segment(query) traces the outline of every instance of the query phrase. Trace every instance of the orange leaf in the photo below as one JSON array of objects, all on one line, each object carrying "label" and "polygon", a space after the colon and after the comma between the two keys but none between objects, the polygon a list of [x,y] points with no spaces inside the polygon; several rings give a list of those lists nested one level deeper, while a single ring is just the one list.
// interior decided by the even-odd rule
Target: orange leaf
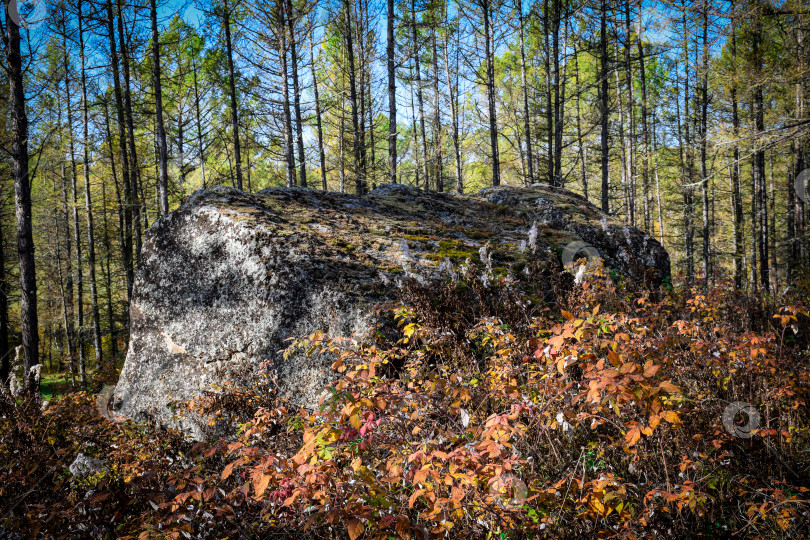
[{"label": "orange leaf", "polygon": [[635,364],[631,362],[628,362],[621,365],[620,370],[619,370],[621,374],[626,374],[632,371],[635,366]]},{"label": "orange leaf", "polygon": [[680,389],[675,385],[668,381],[660,383],[659,387],[663,390],[670,394],[674,394],[681,393]]},{"label": "orange leaf", "polygon": [[414,492],[409,499],[409,508],[413,508],[419,496],[420,496],[424,494],[426,490],[422,489],[419,489]]},{"label": "orange leaf", "polygon": [[227,465],[226,466],[223,470],[221,474],[221,479],[224,480],[228,478],[232,473],[234,466],[238,465],[240,461],[241,460],[237,460]]},{"label": "orange leaf", "polygon": [[639,427],[634,427],[629,430],[625,436],[628,446],[632,446],[636,444],[640,440],[641,434]]},{"label": "orange leaf", "polygon": [[271,480],[271,476],[262,474],[258,480],[259,481],[254,481],[254,488],[256,498],[261,497],[266,490]]}]

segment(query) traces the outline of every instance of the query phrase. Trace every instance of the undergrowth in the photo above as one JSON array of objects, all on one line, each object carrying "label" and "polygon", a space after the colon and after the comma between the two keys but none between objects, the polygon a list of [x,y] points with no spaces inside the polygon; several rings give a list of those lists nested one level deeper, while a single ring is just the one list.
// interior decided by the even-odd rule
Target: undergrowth
[{"label": "undergrowth", "polygon": [[[388,308],[396,325],[358,340],[316,333],[291,343],[291,348],[331,358],[338,377],[318,411],[301,410],[277,399],[266,384],[249,390],[217,392],[190,405],[213,419],[224,415],[235,424],[233,437],[194,445],[175,433],[103,416],[96,396],[78,392],[53,401],[43,412],[36,402],[0,397],[0,532],[49,537],[201,538],[290,536],[324,538],[718,537],[796,538],[810,536],[810,468],[807,407],[809,346],[807,309],[798,300],[780,304],[734,292],[728,283],[665,292],[636,289],[597,270],[575,288],[555,271],[542,274],[532,265],[521,278],[499,278],[470,263],[456,274],[431,283],[406,282],[400,304]],[[746,417],[724,426],[723,413],[735,401],[750,404],[759,414],[759,423],[750,434],[741,429]],[[88,478],[73,477],[66,468],[79,452],[106,460],[104,469]]]}]

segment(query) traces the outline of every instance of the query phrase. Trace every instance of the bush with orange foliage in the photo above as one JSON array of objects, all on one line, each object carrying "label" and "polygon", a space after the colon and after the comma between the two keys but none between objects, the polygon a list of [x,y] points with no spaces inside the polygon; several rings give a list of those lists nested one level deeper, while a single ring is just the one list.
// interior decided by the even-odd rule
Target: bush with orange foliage
[{"label": "bush with orange foliage", "polygon": [[[805,306],[797,301],[775,308],[769,302],[732,291],[728,283],[676,292],[638,290],[597,270],[583,285],[572,289],[534,266],[522,279],[479,275],[484,269],[470,264],[456,277],[427,285],[406,283],[402,304],[389,308],[396,326],[383,327],[363,342],[317,333],[290,344],[313,355],[332,353],[340,378],[330,387],[319,411],[296,410],[274,398],[268,383],[248,392],[221,391],[194,405],[209,414],[223,413],[240,426],[232,439],[192,445],[177,436],[132,423],[110,423],[97,414],[91,396],[76,393],[53,404],[43,413],[4,397],[0,414],[1,501],[0,531],[106,537],[262,537],[275,532],[323,538],[534,537],[692,537],[699,536],[798,537],[810,535],[810,467],[807,407],[810,326]],[[751,404],[760,414],[760,425],[747,440],[735,436],[722,424],[723,410],[737,400]],[[78,481],[65,470],[78,451],[107,459],[109,471]]]}]

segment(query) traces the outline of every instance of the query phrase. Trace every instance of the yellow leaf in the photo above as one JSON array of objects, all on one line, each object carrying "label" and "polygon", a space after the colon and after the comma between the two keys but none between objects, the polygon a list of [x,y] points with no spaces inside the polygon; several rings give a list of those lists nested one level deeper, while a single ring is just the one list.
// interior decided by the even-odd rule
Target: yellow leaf
[{"label": "yellow leaf", "polygon": [[567,311],[563,310],[560,311],[565,319],[570,321],[571,320],[574,318],[574,315]]},{"label": "yellow leaf", "polygon": [[680,424],[681,420],[676,412],[672,411],[665,411],[661,413],[662,418],[670,423],[675,424]]}]

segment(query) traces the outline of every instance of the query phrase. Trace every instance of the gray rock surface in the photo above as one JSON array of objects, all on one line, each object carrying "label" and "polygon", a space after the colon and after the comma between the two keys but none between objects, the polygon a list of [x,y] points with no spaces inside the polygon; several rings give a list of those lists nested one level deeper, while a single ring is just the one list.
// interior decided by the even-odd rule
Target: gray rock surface
[{"label": "gray rock surface", "polygon": [[69,471],[74,477],[81,478],[92,476],[106,470],[107,468],[106,461],[89,457],[82,453],[79,453],[69,467]]},{"label": "gray rock surface", "polygon": [[374,325],[372,306],[396,295],[395,281],[404,274],[414,274],[477,257],[484,246],[494,255],[493,266],[508,269],[526,255],[519,250],[533,224],[537,231],[537,253],[550,257],[571,241],[584,241],[596,247],[607,264],[631,278],[658,284],[669,277],[669,255],[655,240],[611,220],[584,199],[567,191],[543,186],[487,188],[476,197],[440,194],[398,185],[383,185],[365,197],[295,188],[273,188],[251,195],[221,185],[195,194],[177,210],[153,224],[146,235],[130,313],[131,336],[127,358],[114,393],[114,414],[143,419],[182,429],[195,438],[205,438],[205,420],[191,415],[177,416],[173,404],[187,401],[227,382],[239,386],[253,379],[263,365],[277,372],[281,393],[298,404],[313,405],[331,377],[328,360],[293,356],[285,360],[280,353],[291,339],[320,329],[334,335],[362,335]]}]

